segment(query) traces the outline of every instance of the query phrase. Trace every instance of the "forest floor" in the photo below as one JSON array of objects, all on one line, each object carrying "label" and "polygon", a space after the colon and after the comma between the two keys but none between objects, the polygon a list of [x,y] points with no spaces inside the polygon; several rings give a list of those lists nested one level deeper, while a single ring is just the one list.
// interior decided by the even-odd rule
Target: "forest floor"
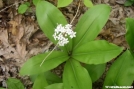
[{"label": "forest floor", "polygon": [[[20,79],[27,88],[27,89],[31,89],[31,87],[32,83],[30,81],[28,77],[21,77],[19,74],[20,67],[23,65],[26,60],[27,60],[31,57],[40,53],[42,53],[52,49],[54,46],[52,42],[46,37],[39,27],[35,16],[35,7],[33,4],[30,8],[26,13],[22,15],[17,13],[18,6],[24,1],[14,0],[0,0],[0,87],[6,87],[6,82],[5,82],[8,77],[12,77]],[[125,35],[126,31],[125,30],[125,19],[128,17],[134,18],[134,8],[133,6],[129,7],[126,7],[122,4],[124,4],[125,0],[92,0],[94,4],[94,5],[99,4],[105,4],[110,5],[112,9],[111,12],[109,19],[107,23],[100,33],[96,39],[103,39],[115,44],[121,46],[125,48],[129,48],[125,40]],[[74,16],[76,12],[78,4],[79,3],[75,2],[70,5],[66,7],[60,9],[62,12],[66,17],[69,23],[71,20]],[[74,27],[78,21],[79,17],[88,9],[82,4],[81,3],[80,9],[76,18],[73,23]],[[105,76],[102,76],[98,81],[93,84],[93,89],[101,89],[104,79]],[[60,76],[62,72],[62,67],[60,66],[53,71]],[[56,5],[57,0],[47,0],[55,5]],[[31,0],[27,1],[31,2]],[[73,0],[76,1],[78,0]]]}]

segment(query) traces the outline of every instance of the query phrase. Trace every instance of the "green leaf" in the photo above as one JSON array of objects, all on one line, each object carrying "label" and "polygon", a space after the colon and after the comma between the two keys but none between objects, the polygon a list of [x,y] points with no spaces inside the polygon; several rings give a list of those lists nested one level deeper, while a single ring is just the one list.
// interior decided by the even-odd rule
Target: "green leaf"
[{"label": "green leaf", "polygon": [[63,25],[67,24],[67,22],[65,18],[61,12],[53,5],[48,2],[44,1],[39,1],[36,7],[36,14],[39,25],[45,34],[52,42],[56,44],[58,42],[56,41],[55,41],[52,35],[54,34],[54,30],[57,26],[57,24],[63,24]]},{"label": "green leaf", "polygon": [[56,84],[52,84],[44,88],[47,89],[65,89],[63,87],[63,83],[54,83]]},{"label": "green leaf", "polygon": [[[62,81],[60,77],[50,71],[48,71],[44,73],[45,76],[48,83],[49,84],[57,83],[61,83]],[[31,75],[30,78],[32,81],[33,82],[34,82],[37,76],[38,75]]]},{"label": "green leaf", "polygon": [[57,83],[61,83],[62,82],[61,78],[60,78],[55,74],[50,71],[46,72],[45,71],[46,80],[47,80],[49,84]]},{"label": "green leaf", "polygon": [[86,69],[85,68],[81,66],[79,62],[73,59],[69,59],[65,65],[63,75],[63,81],[64,89],[92,89],[92,83],[89,75]]},{"label": "green leaf", "polygon": [[31,81],[34,82],[38,74],[34,75],[31,75],[29,76]]},{"label": "green leaf", "polygon": [[21,69],[20,72],[21,75],[30,75],[39,74],[43,72],[45,72],[52,69],[56,67],[60,64],[64,62],[68,59],[68,55],[66,53],[62,52],[59,52],[55,51],[51,53],[44,62],[42,66],[40,66],[40,65],[44,59],[50,52],[41,54],[38,54],[38,55],[31,58],[25,63],[24,64]]},{"label": "green leaf", "polygon": [[134,1],[127,0],[124,5],[125,6],[131,6],[134,2]]},{"label": "green leaf", "polygon": [[26,4],[29,8],[30,4],[29,2],[28,2],[23,3]]},{"label": "green leaf", "polygon": [[36,6],[39,1],[42,1],[40,0],[33,0],[33,4]]},{"label": "green leaf", "polygon": [[20,80],[13,78],[8,78],[8,80],[6,81],[8,88],[9,89],[24,89],[24,87]]},{"label": "green leaf", "polygon": [[127,32],[125,36],[126,39],[129,45],[131,50],[133,51],[134,49],[134,39],[133,41],[134,35],[134,25],[133,27],[134,23],[134,19],[130,18],[127,18],[126,21],[126,32]]},{"label": "green leaf", "polygon": [[57,7],[64,7],[69,5],[73,0],[58,0],[58,4]]},{"label": "green leaf", "polygon": [[48,86],[48,84],[46,80],[46,78],[43,72],[42,74],[40,74],[37,76],[32,89],[44,89],[44,87]]},{"label": "green leaf", "polygon": [[106,74],[106,78],[104,82],[103,89],[106,89],[105,85],[106,86],[116,86],[114,85],[119,86],[131,86],[132,82],[133,84],[134,76],[134,59],[130,52],[130,50],[129,52],[128,50],[124,52],[112,65],[108,71],[107,76]]},{"label": "green leaf", "polygon": [[0,88],[1,89],[6,89],[4,88]]},{"label": "green leaf", "polygon": [[92,82],[95,82],[96,81],[101,77],[105,70],[106,64],[101,64],[95,65],[91,64],[87,64],[83,66],[87,69],[87,70],[92,80]]},{"label": "green leaf", "polygon": [[107,21],[109,17],[110,11],[110,7],[108,5],[100,4],[102,5],[98,5],[94,6],[87,11],[86,12],[80,19],[78,22],[78,24],[77,24],[75,29],[76,33],[76,37],[72,40],[74,41],[73,44],[73,48],[76,49],[83,44],[85,44],[87,42],[94,40],[101,30]]},{"label": "green leaf", "polygon": [[91,0],[84,0],[84,3],[86,7],[93,7],[93,4]]},{"label": "green leaf", "polygon": [[89,42],[81,46],[73,51],[72,57],[77,60],[84,63],[89,64],[102,64],[107,62],[119,55],[122,51],[123,48],[117,46],[113,44],[106,42],[108,41],[101,40],[97,40],[99,41],[95,41]]},{"label": "green leaf", "polygon": [[29,8],[28,5],[24,4],[21,4],[18,9],[18,13],[21,14],[25,13],[28,8]]}]

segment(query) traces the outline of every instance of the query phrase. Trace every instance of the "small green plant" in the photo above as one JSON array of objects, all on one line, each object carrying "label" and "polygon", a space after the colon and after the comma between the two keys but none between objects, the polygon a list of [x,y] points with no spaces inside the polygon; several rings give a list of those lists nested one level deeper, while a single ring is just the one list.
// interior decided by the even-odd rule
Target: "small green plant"
[{"label": "small green plant", "polygon": [[[19,14],[24,14],[30,7],[30,2],[25,2],[19,6],[18,11]],[[36,6],[39,1],[42,1],[40,0],[32,0],[32,3]]]},{"label": "small green plant", "polygon": [[[57,8],[58,7],[63,7],[67,6],[73,2],[73,0],[58,0]],[[90,1],[92,0],[82,0],[85,6],[88,7],[92,7],[93,5],[94,4]]]},{"label": "small green plant", "polygon": [[134,2],[134,0],[126,0],[125,4],[123,5],[127,6],[131,6]]},{"label": "small green plant", "polygon": [[128,88],[124,88],[126,89],[133,88],[133,86],[131,86],[133,82],[134,78],[134,39],[133,41],[134,35],[134,19],[130,18],[127,18],[126,21],[126,33],[127,31],[125,38],[126,36],[126,40],[128,43],[130,48],[123,52],[112,65],[108,71],[108,72],[106,76],[105,83],[104,81],[103,89],[106,89],[111,87],[112,86],[121,86],[121,87],[125,86],[129,86]]},{"label": "small green plant", "polygon": [[22,84],[20,80],[13,78],[9,78],[6,80],[7,86],[7,88],[0,88],[1,89],[25,89],[23,84]]},{"label": "small green plant", "polygon": [[18,9],[18,13],[21,14],[25,13],[29,7],[30,5],[30,3],[28,2],[24,2],[26,3],[21,4]]},{"label": "small green plant", "polygon": [[[102,74],[104,71],[105,67],[105,63],[109,61],[117,56],[122,52],[123,48],[117,46],[104,40],[95,40],[95,39],[107,21],[109,17],[110,11],[110,7],[104,4],[98,5],[92,7],[87,11],[85,13],[79,20],[75,28],[75,29],[72,30],[72,25],[71,25],[74,19],[68,24],[65,17],[63,15],[58,9],[58,8],[48,2],[44,1],[39,1],[37,5],[36,6],[36,15],[38,23],[40,27],[47,37],[56,45],[52,51],[40,54],[37,55],[29,59],[23,66],[20,71],[21,76],[22,75],[29,75],[30,77],[34,79],[34,85],[32,89],[85,89],[92,89],[92,82],[96,81]],[[65,63],[64,68],[64,69],[61,81],[54,81],[53,83],[49,84],[47,78],[44,74],[50,70],[51,70],[61,64],[61,63]],[[57,47],[61,49],[58,51],[53,50]],[[91,70],[92,68],[96,68],[97,71]],[[93,73],[99,74],[95,76],[94,76]],[[81,65],[81,64],[81,63],[85,65]],[[37,76],[35,77],[33,78],[33,76]],[[56,80],[55,78],[52,80]],[[100,69],[100,71],[97,70]]]},{"label": "small green plant", "polygon": [[[20,14],[24,14],[29,8],[30,7],[30,3],[28,2],[24,2],[26,3],[21,4],[18,9],[18,13]],[[67,6],[72,3],[73,0],[58,0],[57,7],[63,7]],[[93,5],[93,3],[89,0],[83,0],[83,4],[84,2],[85,6],[90,7],[94,6]],[[32,0],[32,3],[36,6],[39,1],[42,1],[40,0]]]}]

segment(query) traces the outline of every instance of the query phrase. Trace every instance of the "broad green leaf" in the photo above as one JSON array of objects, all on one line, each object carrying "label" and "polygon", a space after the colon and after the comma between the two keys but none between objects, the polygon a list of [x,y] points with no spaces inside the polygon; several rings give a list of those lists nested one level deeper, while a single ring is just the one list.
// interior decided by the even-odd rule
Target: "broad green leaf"
[{"label": "broad green leaf", "polygon": [[[45,76],[48,83],[49,84],[57,83],[61,83],[62,81],[60,77],[50,71],[48,71],[44,73]],[[37,76],[38,75],[31,75],[30,78],[32,81],[33,82],[34,82]]]},{"label": "broad green leaf", "polygon": [[95,82],[96,81],[101,77],[105,70],[106,64],[101,64],[95,65],[91,64],[87,64],[83,66],[87,69],[87,70],[92,80],[92,82]]},{"label": "broad green leaf", "polygon": [[83,67],[81,65],[78,61],[73,59],[69,59],[65,65],[63,75],[63,81],[64,89],[92,89],[92,83],[89,75],[86,69]]},{"label": "broad green leaf", "polygon": [[40,0],[33,0],[33,4],[36,6],[39,1],[42,1]]},{"label": "broad green leaf", "polygon": [[56,84],[52,84],[44,88],[47,89],[65,89],[63,87],[63,83],[54,83]]},{"label": "broad green leaf", "polygon": [[8,78],[8,80],[6,81],[8,88],[9,89],[25,89],[23,85],[20,80],[13,78]]},{"label": "broad green leaf", "polygon": [[64,7],[69,5],[73,0],[58,0],[58,4],[57,7]]},{"label": "broad green leaf", "polygon": [[18,13],[21,14],[25,13],[28,8],[29,8],[27,4],[21,4],[18,9]]},{"label": "broad green leaf", "polygon": [[39,74],[43,72],[45,72],[52,69],[56,67],[60,64],[64,62],[68,59],[68,55],[66,53],[62,52],[59,52],[55,51],[51,53],[44,62],[42,66],[40,66],[40,65],[44,59],[50,52],[41,54],[39,54],[31,58],[25,63],[24,64],[21,69],[20,72],[21,75],[30,75]]},{"label": "broad green leaf", "polygon": [[134,35],[134,19],[130,18],[127,18],[126,21],[126,32],[127,32],[125,36],[127,41],[129,45],[131,50],[133,51],[134,49],[134,39],[133,41]]},{"label": "broad green leaf", "polygon": [[46,78],[43,72],[42,74],[40,74],[37,76],[32,89],[44,89],[47,85],[48,87],[48,84],[46,80]]},{"label": "broad green leaf", "polygon": [[60,78],[55,74],[50,71],[46,72],[45,73],[46,79],[49,84],[57,83],[61,83],[62,82],[61,78]]},{"label": "broad green leaf", "polygon": [[109,17],[110,11],[110,7],[108,5],[100,4],[102,5],[98,5],[94,6],[87,11],[86,12],[80,19],[74,31],[76,31],[76,37],[72,40],[74,41],[73,44],[73,49],[76,49],[83,44],[85,44],[87,42],[94,40],[101,30],[107,21]]},{"label": "broad green leaf", "polygon": [[131,86],[132,82],[133,84],[134,74],[134,59],[130,52],[131,51],[126,50],[128,51],[126,51],[116,60],[115,61],[110,68],[107,73],[106,78],[104,82],[103,89],[106,89],[105,85],[106,86],[116,86],[114,85],[119,86]]},{"label": "broad green leaf", "polygon": [[46,1],[39,1],[36,7],[36,14],[38,23],[41,28],[45,34],[52,42],[56,44],[58,42],[56,41],[55,41],[52,35],[54,34],[54,30],[57,26],[57,24],[63,24],[63,25],[67,24],[67,22],[65,18],[62,13],[57,9],[59,8],[57,8],[53,5]]},{"label": "broad green leaf", "polygon": [[102,64],[107,62],[119,55],[122,51],[122,48],[115,45],[107,42],[108,41],[100,40],[95,40],[97,41],[92,41],[85,44],[74,50],[72,56],[73,58],[81,62],[88,64]]},{"label": "broad green leaf", "polygon": [[34,82],[38,75],[38,74],[34,75],[31,75],[29,76],[31,81]]},{"label": "broad green leaf", "polygon": [[86,7],[93,7],[93,4],[91,0],[84,0],[84,3]]}]

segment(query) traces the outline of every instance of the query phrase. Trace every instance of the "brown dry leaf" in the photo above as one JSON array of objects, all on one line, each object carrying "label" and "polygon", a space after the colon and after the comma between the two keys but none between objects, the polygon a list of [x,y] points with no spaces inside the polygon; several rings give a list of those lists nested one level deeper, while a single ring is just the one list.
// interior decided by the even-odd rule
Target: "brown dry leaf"
[{"label": "brown dry leaf", "polygon": [[32,35],[39,29],[37,28],[35,28],[34,24],[30,25],[26,25],[28,26],[24,25],[25,32],[24,36],[27,43],[29,44],[31,42],[29,40]]},{"label": "brown dry leaf", "polygon": [[16,50],[20,58],[19,62],[23,62],[27,59],[25,59],[27,53],[26,48],[26,44],[23,43],[19,44],[21,43],[17,43],[16,46]]},{"label": "brown dry leaf", "polygon": [[18,39],[16,42],[16,49],[9,44],[8,39],[8,35],[7,30],[0,30],[0,39],[3,45],[1,49],[0,47],[0,55],[1,55],[6,59],[12,59],[18,61],[19,64],[20,60],[23,61],[22,59],[24,59],[26,54],[27,54],[26,47],[26,46],[23,42],[20,46],[20,43],[19,43],[22,36],[23,36],[23,32],[21,31],[24,29],[20,28],[19,31],[19,33],[16,37],[16,39]]},{"label": "brown dry leaf", "polygon": [[[14,58],[15,57],[16,59],[15,55],[16,57],[15,49],[10,46],[6,47],[2,47],[4,48],[0,49],[0,55],[1,55],[6,59]],[[18,58],[18,57],[17,56],[17,58]]]},{"label": "brown dry leaf", "polygon": [[9,45],[8,40],[8,34],[6,29],[4,30],[0,30],[0,39],[3,44],[3,45],[7,47]]},{"label": "brown dry leaf", "polygon": [[109,19],[114,25],[118,25],[119,24],[119,20],[116,18],[109,18]]},{"label": "brown dry leaf", "polygon": [[26,54],[27,54],[26,48],[26,44],[23,40],[22,42],[22,37],[24,36],[24,32],[25,30],[23,26],[21,25],[19,25],[18,28],[18,32],[16,36],[16,44],[15,42],[16,46],[16,50],[19,56],[19,57],[18,61],[17,59],[18,63],[21,63],[25,61]]},{"label": "brown dry leaf", "polygon": [[4,7],[3,6],[3,2],[4,1],[0,0],[0,8]]},{"label": "brown dry leaf", "polygon": [[123,13],[124,15],[122,7],[119,6],[119,5],[115,5],[117,6],[112,7],[112,9],[109,20],[112,21],[113,24],[115,25],[119,25],[120,21],[124,16]]},{"label": "brown dry leaf", "polygon": [[17,15],[13,18],[14,20],[15,21],[19,24],[23,24],[21,23],[22,19],[22,15],[18,14],[20,15]]},{"label": "brown dry leaf", "polygon": [[108,3],[110,1],[108,0],[104,0],[104,3]]},{"label": "brown dry leaf", "polygon": [[121,37],[119,37],[113,40],[113,42],[114,44],[119,45],[122,43]]},{"label": "brown dry leaf", "polygon": [[24,33],[24,27],[21,25],[18,26],[18,31],[15,37],[16,39],[16,43],[19,43],[20,42],[22,37],[23,37]]},{"label": "brown dry leaf", "polygon": [[115,1],[117,0],[109,0],[110,5],[111,4],[114,4],[115,6]]},{"label": "brown dry leaf", "polygon": [[124,4],[126,0],[116,0],[116,2],[120,4]]},{"label": "brown dry leaf", "polygon": [[134,18],[134,12],[133,8],[129,7],[125,7],[124,10],[127,17],[129,17]]},{"label": "brown dry leaf", "polygon": [[106,30],[103,29],[100,34],[102,34],[104,36],[110,36],[111,34],[111,29],[110,28]]},{"label": "brown dry leaf", "polygon": [[15,21],[10,21],[9,23],[11,26],[10,30],[12,34],[13,35],[17,35],[17,29],[18,23]]},{"label": "brown dry leaf", "polygon": [[41,48],[40,47],[31,49],[29,52],[30,55],[37,55],[38,53],[42,53],[48,50],[53,43],[50,41],[49,40],[48,44]]}]

